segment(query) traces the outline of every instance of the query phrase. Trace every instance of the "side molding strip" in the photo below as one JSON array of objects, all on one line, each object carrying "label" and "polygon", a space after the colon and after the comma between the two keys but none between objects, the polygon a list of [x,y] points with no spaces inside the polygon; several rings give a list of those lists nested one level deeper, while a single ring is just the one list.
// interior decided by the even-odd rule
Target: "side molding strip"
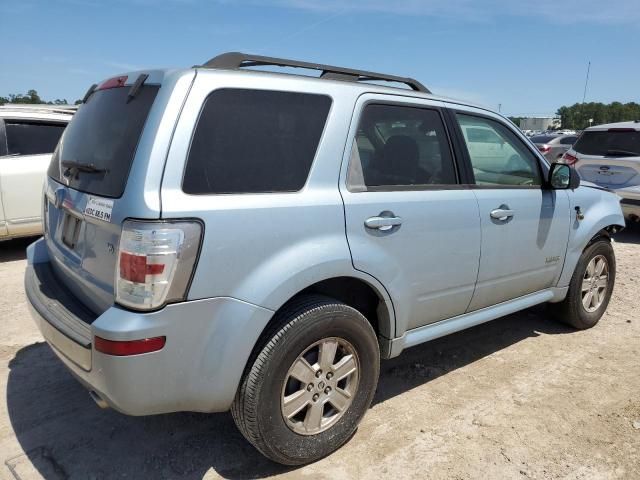
[{"label": "side molding strip", "polygon": [[568,287],[563,288],[550,288],[489,307],[407,331],[402,337],[392,340],[390,358],[398,356],[404,349],[475,326],[548,301],[559,302],[567,295]]}]

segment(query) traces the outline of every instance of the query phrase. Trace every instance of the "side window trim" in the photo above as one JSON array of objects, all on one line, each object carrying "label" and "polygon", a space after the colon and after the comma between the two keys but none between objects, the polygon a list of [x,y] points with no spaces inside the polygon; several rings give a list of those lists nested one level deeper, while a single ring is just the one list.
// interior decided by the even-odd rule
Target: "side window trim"
[{"label": "side window trim", "polygon": [[[462,182],[462,178],[460,167],[460,162],[453,144],[453,137],[446,118],[445,108],[434,105],[425,105],[408,101],[403,101],[375,98],[377,99],[370,99],[360,105],[357,115],[354,119],[356,127],[347,142],[349,155],[349,159],[346,172],[345,181],[345,187],[351,193],[384,192],[411,191],[450,190],[465,189],[469,187]],[[382,186],[369,186],[364,189],[359,188],[351,184],[349,181],[352,176],[353,169],[357,167],[352,164],[352,152],[355,147],[357,150],[357,138],[359,126],[364,112],[367,107],[373,105],[391,106],[434,111],[438,114],[444,129],[448,148],[450,153],[456,179],[456,184],[434,184]]]},{"label": "side window trim", "polygon": [[4,119],[0,118],[0,157],[6,156],[8,153],[8,149],[6,133],[5,123]]},{"label": "side window trim", "polygon": [[[543,189],[548,171],[548,165],[540,159],[539,152],[531,146],[529,142],[524,141],[514,129],[507,123],[489,115],[457,108],[447,108],[449,121],[452,123],[458,137],[458,147],[465,164],[467,187],[473,189]],[[495,122],[507,129],[511,132],[525,149],[530,152],[535,160],[540,177],[541,185],[480,185],[476,183],[470,155],[457,118],[458,114],[480,118],[486,120]]]}]

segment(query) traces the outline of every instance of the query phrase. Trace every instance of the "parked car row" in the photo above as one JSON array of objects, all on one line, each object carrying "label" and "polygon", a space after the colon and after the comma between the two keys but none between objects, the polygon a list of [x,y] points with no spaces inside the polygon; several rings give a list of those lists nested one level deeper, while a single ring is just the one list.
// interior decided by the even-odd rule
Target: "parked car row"
[{"label": "parked car row", "polygon": [[76,110],[74,106],[28,105],[0,105],[0,240],[24,236],[37,235],[42,234],[42,187],[53,152],[65,128]]}]

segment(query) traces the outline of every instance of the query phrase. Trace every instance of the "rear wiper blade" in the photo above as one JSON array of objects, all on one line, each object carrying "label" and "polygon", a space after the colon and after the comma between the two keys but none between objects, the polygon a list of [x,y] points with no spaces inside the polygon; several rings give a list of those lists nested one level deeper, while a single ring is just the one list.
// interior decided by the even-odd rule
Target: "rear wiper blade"
[{"label": "rear wiper blade", "polygon": [[95,165],[91,164],[82,163],[73,161],[62,161],[60,165],[66,169],[65,176],[73,170],[77,172],[89,173],[104,174],[108,173],[108,169],[96,167]]},{"label": "rear wiper blade", "polygon": [[606,151],[605,156],[640,156],[640,153],[625,150],[615,149],[611,149],[611,150]]},{"label": "rear wiper blade", "polygon": [[139,92],[141,88],[150,75],[147,74],[140,74],[134,83],[131,87],[127,95],[127,103],[129,103]]}]

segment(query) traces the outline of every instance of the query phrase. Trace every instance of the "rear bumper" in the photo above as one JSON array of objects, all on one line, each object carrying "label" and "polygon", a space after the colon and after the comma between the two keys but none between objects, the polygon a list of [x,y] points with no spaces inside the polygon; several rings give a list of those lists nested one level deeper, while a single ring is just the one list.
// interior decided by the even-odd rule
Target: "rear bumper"
[{"label": "rear bumper", "polygon": [[[262,330],[273,314],[270,310],[231,298],[221,297],[186,302],[170,305],[156,312],[142,313],[133,312],[114,306],[95,319],[63,287],[53,286],[44,240],[40,239],[29,247],[25,286],[33,317],[44,337],[57,355],[86,388],[95,393],[111,407],[129,415],[143,415],[181,411],[219,412],[228,410],[232,402],[249,355]],[[163,350],[146,354],[122,357],[107,355],[93,349],[92,340],[95,335],[111,340],[129,340],[165,336],[167,340]]]}]

